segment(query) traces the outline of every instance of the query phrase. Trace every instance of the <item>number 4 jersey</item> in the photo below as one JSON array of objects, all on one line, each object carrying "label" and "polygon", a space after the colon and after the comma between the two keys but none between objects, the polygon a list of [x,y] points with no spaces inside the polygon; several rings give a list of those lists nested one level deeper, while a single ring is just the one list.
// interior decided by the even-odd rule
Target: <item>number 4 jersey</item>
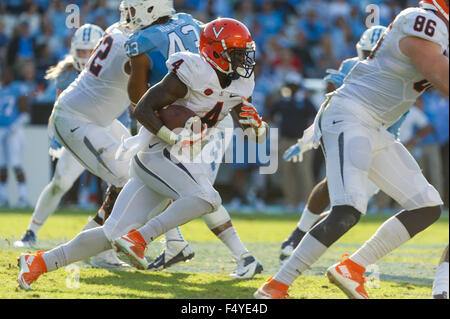
[{"label": "number 4 jersey", "polygon": [[124,45],[128,38],[117,25],[113,25],[106,31],[105,35],[97,45],[84,69],[75,81],[61,94],[56,102],[55,108],[55,112],[62,111],[68,112],[75,116],[77,115],[85,119],[104,127],[108,126],[125,111],[130,104],[127,91],[129,75],[125,71],[125,65],[129,59],[126,53]]},{"label": "number 4 jersey", "polygon": [[195,112],[198,116],[202,118],[202,122],[211,127],[215,126],[217,122],[222,120],[230,113],[231,109],[241,103],[241,97],[247,98],[252,96],[255,84],[253,75],[249,78],[245,78],[241,77],[237,80],[233,80],[227,88],[223,89],[220,84],[216,72],[212,67],[200,54],[196,54],[189,52],[179,52],[170,56],[167,62],[167,67],[171,72],[175,73],[182,82],[187,86],[188,90],[186,96],[182,99],[177,100],[174,104],[184,106]]},{"label": "number 4 jersey", "polygon": [[409,8],[399,14],[380,40],[370,56],[365,60],[358,63],[346,78],[342,87],[336,91],[336,96],[352,99],[374,118],[387,127],[397,121],[413,104],[420,95],[431,85],[416,68],[410,59],[402,53],[399,47],[399,42],[404,38],[410,36],[418,37],[439,44],[443,53],[448,49],[448,33],[447,26],[434,12],[418,8]]}]

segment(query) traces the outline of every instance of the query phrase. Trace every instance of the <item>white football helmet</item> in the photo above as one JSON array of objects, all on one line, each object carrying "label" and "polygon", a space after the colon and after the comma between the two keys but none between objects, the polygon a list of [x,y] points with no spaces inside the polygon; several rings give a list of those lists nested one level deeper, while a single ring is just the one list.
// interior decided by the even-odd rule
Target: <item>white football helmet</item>
[{"label": "white football helmet", "polygon": [[366,59],[369,55],[371,51],[375,46],[386,30],[387,28],[383,26],[372,26],[364,32],[356,46],[357,51],[359,59],[362,60]]},{"label": "white football helmet", "polygon": [[121,17],[121,23],[125,25],[133,32],[148,26],[150,25],[160,18],[166,16],[170,16],[174,13],[173,0],[123,0],[120,5]]},{"label": "white football helmet", "polygon": [[76,31],[72,38],[70,52],[73,58],[74,62],[73,64],[75,69],[81,72],[85,66],[89,59],[89,56],[80,57],[77,50],[87,50],[91,51],[94,50],[99,40],[103,37],[104,31],[99,26],[91,24],[84,24]]}]

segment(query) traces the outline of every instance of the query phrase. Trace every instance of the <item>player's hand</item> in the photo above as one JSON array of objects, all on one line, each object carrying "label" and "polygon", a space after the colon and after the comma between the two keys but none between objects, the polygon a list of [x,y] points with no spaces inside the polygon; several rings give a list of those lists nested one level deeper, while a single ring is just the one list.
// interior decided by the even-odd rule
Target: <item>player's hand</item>
[{"label": "player's hand", "polygon": [[115,155],[115,159],[119,161],[128,161],[133,157],[143,148],[148,145],[150,140],[153,135],[144,127],[142,127],[137,135],[131,137],[125,138],[125,136],[122,136],[120,145],[117,150]]},{"label": "player's hand", "polygon": [[242,97],[242,104],[241,111],[238,115],[242,118],[239,121],[241,124],[248,125],[255,129],[256,129],[260,128],[263,124],[263,120],[262,119],[259,115],[255,107],[244,97]]},{"label": "player's hand", "polygon": [[195,116],[188,119],[185,124],[184,128],[173,131],[166,127],[167,126],[162,126],[160,130],[158,131],[157,136],[170,145],[177,145],[180,147],[185,147],[192,146],[197,143],[203,140],[207,133],[207,128],[206,124],[201,123],[201,119],[197,116]]},{"label": "player's hand", "polygon": [[288,149],[284,152],[283,158],[286,162],[290,162],[290,161],[295,163],[300,162],[302,162],[303,158],[303,152],[299,144],[300,143],[297,143],[293,145]]}]

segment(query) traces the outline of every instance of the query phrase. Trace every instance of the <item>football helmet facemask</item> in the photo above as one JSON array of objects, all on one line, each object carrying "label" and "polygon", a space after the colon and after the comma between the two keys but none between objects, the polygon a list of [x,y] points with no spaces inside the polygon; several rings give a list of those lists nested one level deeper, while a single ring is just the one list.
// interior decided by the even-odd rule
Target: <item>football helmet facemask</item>
[{"label": "football helmet facemask", "polygon": [[199,50],[201,54],[212,67],[220,72],[227,74],[233,81],[240,77],[249,78],[252,76],[256,64],[255,59],[255,54],[256,50],[254,42],[249,31],[245,25],[238,21],[230,18],[219,18],[205,25],[201,33]]}]

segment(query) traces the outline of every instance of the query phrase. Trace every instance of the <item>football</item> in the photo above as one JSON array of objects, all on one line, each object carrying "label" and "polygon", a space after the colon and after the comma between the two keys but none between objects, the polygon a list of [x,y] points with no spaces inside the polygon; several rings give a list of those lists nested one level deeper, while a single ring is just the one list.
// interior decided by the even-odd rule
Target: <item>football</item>
[{"label": "football", "polygon": [[183,106],[179,105],[169,105],[158,112],[160,118],[166,127],[167,126],[171,131],[177,128],[183,128],[187,120],[192,117],[196,115],[193,111]]}]

